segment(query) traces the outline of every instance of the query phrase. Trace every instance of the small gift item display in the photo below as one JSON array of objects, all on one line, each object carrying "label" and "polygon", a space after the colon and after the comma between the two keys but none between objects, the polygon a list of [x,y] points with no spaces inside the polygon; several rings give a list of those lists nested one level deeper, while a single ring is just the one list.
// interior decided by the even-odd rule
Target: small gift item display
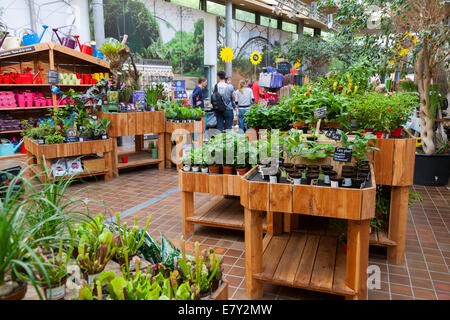
[{"label": "small gift item display", "polygon": [[80,159],[76,158],[77,159],[67,159],[66,161],[68,174],[74,175],[72,174],[78,174],[83,172],[83,168]]},{"label": "small gift item display", "polygon": [[54,177],[61,177],[65,175],[66,175],[67,171],[66,159],[57,159],[57,160],[52,162],[52,173]]}]

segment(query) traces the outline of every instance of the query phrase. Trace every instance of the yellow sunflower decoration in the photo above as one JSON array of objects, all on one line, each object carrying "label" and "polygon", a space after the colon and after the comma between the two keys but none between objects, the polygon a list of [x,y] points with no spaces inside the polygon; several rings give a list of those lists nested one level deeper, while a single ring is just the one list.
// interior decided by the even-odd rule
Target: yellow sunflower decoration
[{"label": "yellow sunflower decoration", "polygon": [[232,61],[234,57],[234,53],[232,49],[228,47],[224,47],[220,52],[220,58],[226,63],[228,63]]},{"label": "yellow sunflower decoration", "polygon": [[255,51],[251,53],[250,58],[251,63],[256,66],[257,65],[262,62],[262,58],[261,54],[257,51]]},{"label": "yellow sunflower decoration", "polygon": [[294,68],[296,69],[300,68],[301,64],[301,60],[299,59],[298,58],[294,64]]}]

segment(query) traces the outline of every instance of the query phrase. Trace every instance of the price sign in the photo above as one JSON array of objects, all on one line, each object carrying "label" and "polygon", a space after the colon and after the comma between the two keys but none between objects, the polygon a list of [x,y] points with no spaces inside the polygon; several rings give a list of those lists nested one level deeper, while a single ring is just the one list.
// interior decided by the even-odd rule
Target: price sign
[{"label": "price sign", "polygon": [[333,158],[334,161],[343,162],[351,162],[352,156],[352,151],[353,150],[344,148],[336,147],[335,150]]},{"label": "price sign", "polygon": [[279,62],[277,68],[279,73],[285,75],[283,74],[288,74],[290,73],[291,65],[289,62]]},{"label": "price sign", "polygon": [[321,119],[326,117],[327,107],[325,106],[318,108],[314,110],[314,115],[317,119]]},{"label": "price sign", "polygon": [[51,84],[58,84],[59,82],[59,72],[56,70],[48,70],[48,83]]},{"label": "price sign", "polygon": [[338,141],[340,141],[341,137],[341,135],[335,130],[337,129],[329,129],[325,132],[325,136],[331,139]]},{"label": "price sign", "polygon": [[74,128],[70,128],[66,130],[66,138],[67,142],[78,142],[79,140],[78,136],[77,135],[77,130]]}]

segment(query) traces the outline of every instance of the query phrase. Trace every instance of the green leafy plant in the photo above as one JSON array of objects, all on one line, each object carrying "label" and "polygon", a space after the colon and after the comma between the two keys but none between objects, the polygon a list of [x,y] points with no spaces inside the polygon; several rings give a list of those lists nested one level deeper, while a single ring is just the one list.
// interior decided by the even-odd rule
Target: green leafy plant
[{"label": "green leafy plant", "polygon": [[111,260],[115,253],[116,248],[114,247],[113,234],[104,223],[103,216],[99,214],[90,221],[79,224],[75,230],[79,240],[77,261],[82,271],[88,274],[95,274],[103,271],[107,263]]},{"label": "green leafy plant", "polygon": [[352,157],[355,158],[358,168],[362,167],[363,163],[369,160],[368,157],[374,151],[380,150],[373,145],[375,145],[376,137],[373,133],[369,132],[364,133],[358,132],[353,132],[355,135],[353,139],[349,139],[346,133],[345,134],[342,130],[338,130],[338,132],[341,136],[341,141],[344,148],[352,149]]}]

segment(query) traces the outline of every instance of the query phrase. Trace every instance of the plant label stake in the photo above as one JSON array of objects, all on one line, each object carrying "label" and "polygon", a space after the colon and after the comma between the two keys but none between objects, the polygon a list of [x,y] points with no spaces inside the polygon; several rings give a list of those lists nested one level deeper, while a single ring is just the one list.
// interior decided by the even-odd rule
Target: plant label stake
[{"label": "plant label stake", "polygon": [[326,131],[325,136],[336,141],[340,141],[341,139],[341,135],[335,130],[337,129],[330,129]]},{"label": "plant label stake", "polygon": [[336,147],[334,153],[333,159],[334,161],[343,162],[351,162],[352,156],[352,149],[348,149],[344,148]]},{"label": "plant label stake", "polygon": [[315,136],[318,136],[320,130],[321,120],[326,117],[327,107],[325,106],[318,108],[314,110],[314,114],[315,118],[319,119],[316,126]]}]

